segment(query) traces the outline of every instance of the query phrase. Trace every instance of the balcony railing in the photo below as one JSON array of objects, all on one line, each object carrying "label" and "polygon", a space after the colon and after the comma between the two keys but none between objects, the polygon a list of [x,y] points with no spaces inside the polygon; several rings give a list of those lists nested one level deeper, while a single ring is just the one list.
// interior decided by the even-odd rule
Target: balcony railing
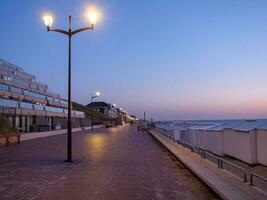
[{"label": "balcony railing", "polygon": [[67,108],[67,102],[58,98],[54,98],[37,93],[24,89],[16,88],[18,87],[9,86],[5,84],[0,83],[0,95],[2,95],[6,97],[11,96],[12,98],[25,100],[34,103],[40,103],[57,107]]},{"label": "balcony railing", "polygon": [[[47,91],[47,88],[43,88],[38,86],[38,84],[32,83],[30,81],[26,81],[20,80],[14,77],[12,76],[14,75],[7,74],[0,71],[0,82],[10,86],[14,86],[20,89],[31,91],[37,94],[49,96],[52,98],[59,98],[61,97],[57,94],[53,93],[49,91]],[[42,89],[37,89],[40,88]]]},{"label": "balcony railing", "polygon": [[[66,117],[68,112],[67,111],[66,109],[55,107],[41,105],[28,103],[26,102],[22,102],[8,99],[4,99],[0,98],[0,108],[5,109],[15,109],[15,111],[21,109],[23,109],[35,111],[36,115],[46,115],[53,116],[52,112],[53,113],[57,113],[62,117]],[[72,117],[77,118],[83,118],[85,117],[84,113],[80,111],[72,110]],[[46,112],[50,112],[52,114],[47,114]],[[41,112],[43,113],[40,113]]]}]

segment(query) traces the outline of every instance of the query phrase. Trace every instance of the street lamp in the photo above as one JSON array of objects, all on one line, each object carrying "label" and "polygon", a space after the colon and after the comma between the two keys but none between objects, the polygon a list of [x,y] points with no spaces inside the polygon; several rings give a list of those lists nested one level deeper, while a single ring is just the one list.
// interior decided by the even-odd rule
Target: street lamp
[{"label": "street lamp", "polygon": [[99,97],[100,96],[100,92],[96,92],[95,95],[92,93],[91,94],[91,106],[92,104],[91,111],[91,130],[93,133],[93,99]]},{"label": "street lamp", "polygon": [[90,26],[89,26],[75,30],[72,30],[71,16],[69,16],[69,26],[68,30],[56,29],[52,28],[53,22],[53,17],[50,15],[45,15],[43,18],[44,22],[47,27],[47,31],[50,32],[50,31],[55,32],[61,33],[67,36],[68,36],[69,40],[68,59],[68,119],[67,126],[68,124],[67,141],[67,158],[66,162],[72,162],[72,136],[71,117],[71,40],[72,36],[80,32],[88,30],[93,30],[95,27],[97,19],[97,14],[95,13],[90,13],[88,16],[90,22]]}]

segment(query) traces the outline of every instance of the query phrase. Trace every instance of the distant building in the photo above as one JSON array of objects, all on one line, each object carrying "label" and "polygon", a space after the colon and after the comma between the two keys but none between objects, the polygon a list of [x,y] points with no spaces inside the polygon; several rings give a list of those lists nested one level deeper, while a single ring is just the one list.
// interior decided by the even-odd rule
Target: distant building
[{"label": "distant building", "polygon": [[105,118],[114,119],[118,118],[117,117],[117,112],[116,108],[112,105],[105,102],[93,102],[89,104],[86,106],[94,110],[95,111],[99,112],[103,114]]},{"label": "distant building", "polygon": [[[57,129],[66,128],[67,106],[67,101],[59,97],[61,95],[50,92],[47,85],[37,81],[34,75],[26,72],[20,67],[14,65],[4,60],[0,59],[0,114],[8,118],[13,125],[21,131],[25,132],[34,131],[41,131]],[[81,126],[85,117],[83,112],[72,110],[73,127]]]},{"label": "distant building", "polygon": [[130,123],[132,120],[131,116],[125,111],[122,112],[124,123]]},{"label": "distant building", "polygon": [[123,125],[123,124],[132,122],[136,121],[136,117],[134,116],[129,115],[126,111],[122,111],[121,109],[117,108],[111,104],[104,102],[93,102],[89,104],[88,103],[87,107],[92,109],[95,111],[102,113],[111,126],[116,125]]},{"label": "distant building", "polygon": [[116,108],[117,112],[117,116],[116,123],[118,125],[123,125],[124,123],[124,116],[122,110],[118,108]]},{"label": "distant building", "polygon": [[133,115],[129,115],[126,111],[122,111],[122,110],[117,108],[117,114],[118,112],[117,117],[118,115],[116,122],[118,125],[123,125],[123,124],[132,122],[136,121],[136,117]]},{"label": "distant building", "polygon": [[137,119],[135,115],[129,115],[133,121],[137,121]]}]

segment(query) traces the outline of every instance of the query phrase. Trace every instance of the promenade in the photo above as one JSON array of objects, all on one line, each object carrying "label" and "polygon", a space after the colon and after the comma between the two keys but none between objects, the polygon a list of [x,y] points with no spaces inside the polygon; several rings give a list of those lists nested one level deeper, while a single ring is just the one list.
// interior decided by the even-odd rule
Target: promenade
[{"label": "promenade", "polygon": [[113,200],[137,200],[142,199],[146,200],[155,199],[163,200],[182,199],[198,200],[215,199],[216,197],[208,190],[164,148],[159,145],[149,134],[137,132],[137,127],[128,125],[109,129],[99,128],[93,134],[89,131],[82,131],[73,134],[73,154],[74,162],[70,164],[63,162],[66,155],[66,134],[24,141],[19,145],[14,144],[9,147],[0,147],[0,195],[2,200],[9,199],[41,199],[45,200],[49,199],[85,199],[100,200],[104,199]]}]

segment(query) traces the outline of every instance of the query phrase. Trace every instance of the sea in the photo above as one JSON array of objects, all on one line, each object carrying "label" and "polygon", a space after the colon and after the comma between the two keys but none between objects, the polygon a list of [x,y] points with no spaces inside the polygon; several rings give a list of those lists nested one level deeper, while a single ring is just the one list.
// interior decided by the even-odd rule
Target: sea
[{"label": "sea", "polygon": [[267,119],[226,119],[224,120],[173,120],[159,121],[155,123],[156,127],[167,129],[172,129],[184,127],[184,128],[199,127],[216,127],[235,128],[239,128],[239,127],[247,129],[259,128],[263,127],[267,128]]}]

